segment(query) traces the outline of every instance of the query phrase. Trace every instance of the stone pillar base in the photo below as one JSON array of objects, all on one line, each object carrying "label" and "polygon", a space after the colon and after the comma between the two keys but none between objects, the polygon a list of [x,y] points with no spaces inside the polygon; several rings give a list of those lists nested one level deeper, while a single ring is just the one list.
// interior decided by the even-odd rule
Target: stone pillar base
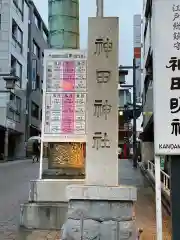
[{"label": "stone pillar base", "polygon": [[112,240],[116,239],[121,240],[132,240],[136,239],[136,230],[134,216],[134,203],[137,198],[137,193],[136,188],[127,186],[119,186],[113,187],[103,186],[73,185],[69,185],[67,188],[67,198],[69,199],[69,203],[66,223],[62,226],[62,234],[61,239],[66,240],[71,239],[76,240],[82,239],[86,240],[91,239]]}]

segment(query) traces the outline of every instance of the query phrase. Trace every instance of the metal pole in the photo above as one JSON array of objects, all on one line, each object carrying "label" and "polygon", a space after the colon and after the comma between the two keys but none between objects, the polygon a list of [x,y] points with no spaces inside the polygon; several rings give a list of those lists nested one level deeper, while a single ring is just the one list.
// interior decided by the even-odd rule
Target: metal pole
[{"label": "metal pole", "polygon": [[42,137],[41,135],[41,139],[40,152],[40,160],[39,175],[39,179],[42,179],[43,167],[43,157],[44,153],[43,155],[44,146],[44,142],[42,141]]},{"label": "metal pole", "polygon": [[32,7],[31,5],[30,10],[31,11],[30,16],[31,18],[29,23],[28,40],[28,46],[29,50],[28,55],[28,65],[27,63],[28,71],[28,79],[26,91],[26,113],[25,130],[25,140],[27,143],[27,141],[29,137],[29,125],[30,107],[30,98],[32,90],[32,55],[31,57],[32,49],[32,38],[31,34],[32,16],[33,16],[32,11]]},{"label": "metal pole", "polygon": [[96,0],[96,5],[97,9],[96,16],[99,17],[103,17],[104,13],[103,14],[104,4],[104,0]]},{"label": "metal pole", "polygon": [[180,239],[180,231],[179,227],[180,219],[180,212],[179,208],[180,200],[180,193],[179,189],[180,177],[180,156],[176,155],[172,156],[171,157],[171,169],[170,176],[171,200],[171,208],[172,226],[172,240]]},{"label": "metal pole", "polygon": [[[160,158],[159,156],[155,156],[155,181],[156,197],[156,224],[157,236],[157,240],[162,240],[162,211],[161,194],[161,179],[160,172],[161,174],[160,163]],[[175,238],[178,239],[180,238]]]},{"label": "metal pole", "polygon": [[133,58],[133,167],[137,168],[137,153],[136,149],[137,151],[136,136],[137,138],[136,131],[136,60],[137,59]]}]

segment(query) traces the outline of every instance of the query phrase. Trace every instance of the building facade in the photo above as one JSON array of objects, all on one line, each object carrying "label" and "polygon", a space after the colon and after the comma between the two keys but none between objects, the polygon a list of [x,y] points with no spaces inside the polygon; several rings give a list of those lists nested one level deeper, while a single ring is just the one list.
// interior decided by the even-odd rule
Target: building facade
[{"label": "building facade", "polygon": [[26,141],[30,137],[39,135],[41,130],[42,106],[42,95],[43,75],[43,71],[44,49],[48,49],[48,30],[43,21],[36,7],[33,2],[34,1],[29,1],[29,13],[28,46],[29,49],[28,54],[28,63],[27,74],[28,78],[27,93],[26,95],[27,99],[27,106],[26,129]]},{"label": "building facade", "polygon": [[154,146],[153,125],[153,59],[152,52],[153,54],[152,43],[152,0],[144,0],[143,9],[143,57],[144,61],[143,62],[143,124],[142,145],[142,159],[147,165],[147,161],[150,161],[154,159]]},{"label": "building facade", "polygon": [[26,95],[25,93],[27,81],[27,63],[28,41],[28,6],[27,2],[20,1],[14,0],[2,0],[0,6],[1,25],[0,48],[0,73],[10,73],[11,71],[20,78],[16,85],[15,89],[10,92],[7,92],[5,83],[1,77],[0,84],[0,92],[1,98],[0,102],[1,106],[0,125],[0,135],[2,136],[0,140],[0,154],[2,159],[3,156],[11,158],[14,157],[21,157],[24,153],[24,134],[25,124],[24,117],[25,119],[26,99]]},{"label": "building facade", "polygon": [[[43,33],[36,34],[29,18],[31,17],[31,1],[25,0],[2,0],[0,3],[0,34],[0,72],[2,76],[11,72],[20,79],[16,82],[15,90],[7,91],[5,82],[1,76],[0,85],[0,108],[1,112],[0,119],[0,159],[12,159],[25,157],[25,146],[27,121],[26,123],[27,116],[30,116],[30,125],[33,120],[27,108],[27,83],[31,81],[29,74],[32,59],[29,58],[29,46],[31,42],[29,39],[29,33],[32,32],[31,36],[35,36],[39,39]],[[41,105],[41,92],[31,94],[30,98],[32,99],[40,105]],[[45,43],[44,45],[40,42],[43,46],[43,50],[45,47]],[[39,122],[34,125],[39,126]],[[40,85],[42,79],[40,77]],[[38,97],[34,95],[40,95]],[[41,68],[42,64],[39,68]]]},{"label": "building facade", "polygon": [[[147,167],[148,161],[150,161],[154,162],[154,136],[153,113],[153,50],[154,50],[152,46],[152,0],[144,0],[143,7],[143,25],[142,29],[143,39],[143,60],[144,58],[143,65],[143,132],[140,137],[142,141],[141,148],[141,152],[142,160]],[[164,170],[168,175],[170,171],[170,160],[169,156],[163,156],[164,158],[164,166],[166,166]]]},{"label": "building facade", "polygon": [[121,148],[121,152],[119,156],[119,157],[124,158],[128,158],[130,153],[130,147],[131,149],[130,143],[130,139],[132,135],[132,126],[131,122],[132,116],[130,116],[132,111],[132,106],[131,93],[129,89],[130,88],[122,87],[121,84],[126,84],[125,77],[128,73],[128,71],[126,70],[120,70],[119,72],[120,84],[118,89],[119,95],[119,103],[118,107],[119,113],[119,118],[118,141],[118,145],[120,150]]}]

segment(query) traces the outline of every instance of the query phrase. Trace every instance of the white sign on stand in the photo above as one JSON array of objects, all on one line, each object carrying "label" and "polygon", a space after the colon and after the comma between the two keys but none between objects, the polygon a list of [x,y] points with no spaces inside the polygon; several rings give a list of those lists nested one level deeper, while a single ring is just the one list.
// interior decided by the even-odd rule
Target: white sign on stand
[{"label": "white sign on stand", "polygon": [[87,66],[87,54],[85,50],[67,50],[49,49],[44,51],[44,68],[43,91],[42,121],[41,138],[41,147],[40,166],[39,177],[41,180],[42,174],[42,164],[43,148],[43,144],[49,142],[86,142],[86,102],[87,88],[86,84]]},{"label": "white sign on stand", "polygon": [[[155,154],[158,155],[180,155],[180,101],[179,97],[180,87],[180,34],[179,30],[180,12],[180,0],[159,0],[153,2],[152,17],[152,42],[154,51],[153,52],[153,82],[154,114],[154,132]],[[166,26],[163,30],[162,26]]]},{"label": "white sign on stand", "polygon": [[114,17],[110,18],[106,17],[107,18],[89,18],[88,33],[88,90],[87,113],[88,120],[87,124],[88,128],[87,139],[86,162],[86,180],[89,185],[108,185],[114,186],[118,184],[118,109],[118,43],[119,31],[118,18]]},{"label": "white sign on stand", "polygon": [[[156,218],[157,240],[163,240],[162,225],[162,214],[161,191],[161,180],[160,167],[161,155],[180,155],[180,101],[179,97],[180,85],[180,57],[179,59],[180,51],[180,37],[179,32],[180,10],[180,0],[159,0],[157,1],[153,1],[152,10],[152,30],[153,64],[153,95],[154,107],[153,105],[154,113],[154,134],[155,156],[155,175],[156,197]],[[163,30],[162,25],[167,27]]]},{"label": "white sign on stand", "polygon": [[45,72],[44,76],[43,111],[43,119],[42,138],[43,142],[86,142],[86,94],[87,89],[86,84],[86,66],[87,62],[86,57],[86,51],[74,50],[45,50]]}]

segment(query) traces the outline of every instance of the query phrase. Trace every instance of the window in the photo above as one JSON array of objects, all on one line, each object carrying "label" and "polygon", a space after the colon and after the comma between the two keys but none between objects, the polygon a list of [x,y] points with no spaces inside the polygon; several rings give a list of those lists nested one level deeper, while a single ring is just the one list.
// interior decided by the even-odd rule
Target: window
[{"label": "window", "polygon": [[40,57],[40,49],[36,42],[34,40],[33,43],[33,52],[39,59]]},{"label": "window", "polygon": [[37,75],[37,60],[36,59],[32,59],[32,90],[36,90]]},{"label": "window", "polygon": [[10,118],[8,119],[14,120],[14,112],[10,107],[7,111],[7,118]]},{"label": "window", "polygon": [[36,89],[40,89],[40,77],[38,73],[36,76]]},{"label": "window", "polygon": [[41,21],[34,13],[34,20],[37,27],[37,28],[41,30]]},{"label": "window", "polygon": [[16,98],[16,102],[17,112],[19,112],[20,114],[21,110],[21,97],[20,99],[17,95]]},{"label": "window", "polygon": [[20,98],[14,94],[12,93],[10,93],[10,98],[9,105],[7,113],[7,117],[12,120],[18,122],[20,122],[21,118],[21,98]]},{"label": "window", "polygon": [[16,113],[15,112],[14,119],[16,122],[20,122],[21,118],[20,114]]},{"label": "window", "polygon": [[[22,66],[17,60],[16,65],[16,76],[18,76],[20,80],[22,80]],[[21,83],[21,81],[19,82]]]},{"label": "window", "polygon": [[1,13],[0,15],[0,31],[1,29]]},{"label": "window", "polygon": [[15,94],[11,92],[10,93],[10,101],[14,101],[15,99]]},{"label": "window", "polygon": [[11,57],[11,70],[15,76],[19,77],[19,81],[16,82],[16,85],[20,87],[21,87],[22,77],[22,66],[18,61],[12,54]]},{"label": "window", "polygon": [[17,10],[17,11],[20,15],[22,20],[23,20],[24,8],[24,0],[13,0],[14,5]]},{"label": "window", "polygon": [[40,115],[40,120],[42,120],[42,110],[41,108]]},{"label": "window", "polygon": [[23,33],[13,18],[12,20],[12,42],[13,46],[17,49],[19,53],[22,53],[23,49]]},{"label": "window", "polygon": [[31,104],[31,116],[37,119],[39,119],[39,106],[35,103],[32,101]]}]

